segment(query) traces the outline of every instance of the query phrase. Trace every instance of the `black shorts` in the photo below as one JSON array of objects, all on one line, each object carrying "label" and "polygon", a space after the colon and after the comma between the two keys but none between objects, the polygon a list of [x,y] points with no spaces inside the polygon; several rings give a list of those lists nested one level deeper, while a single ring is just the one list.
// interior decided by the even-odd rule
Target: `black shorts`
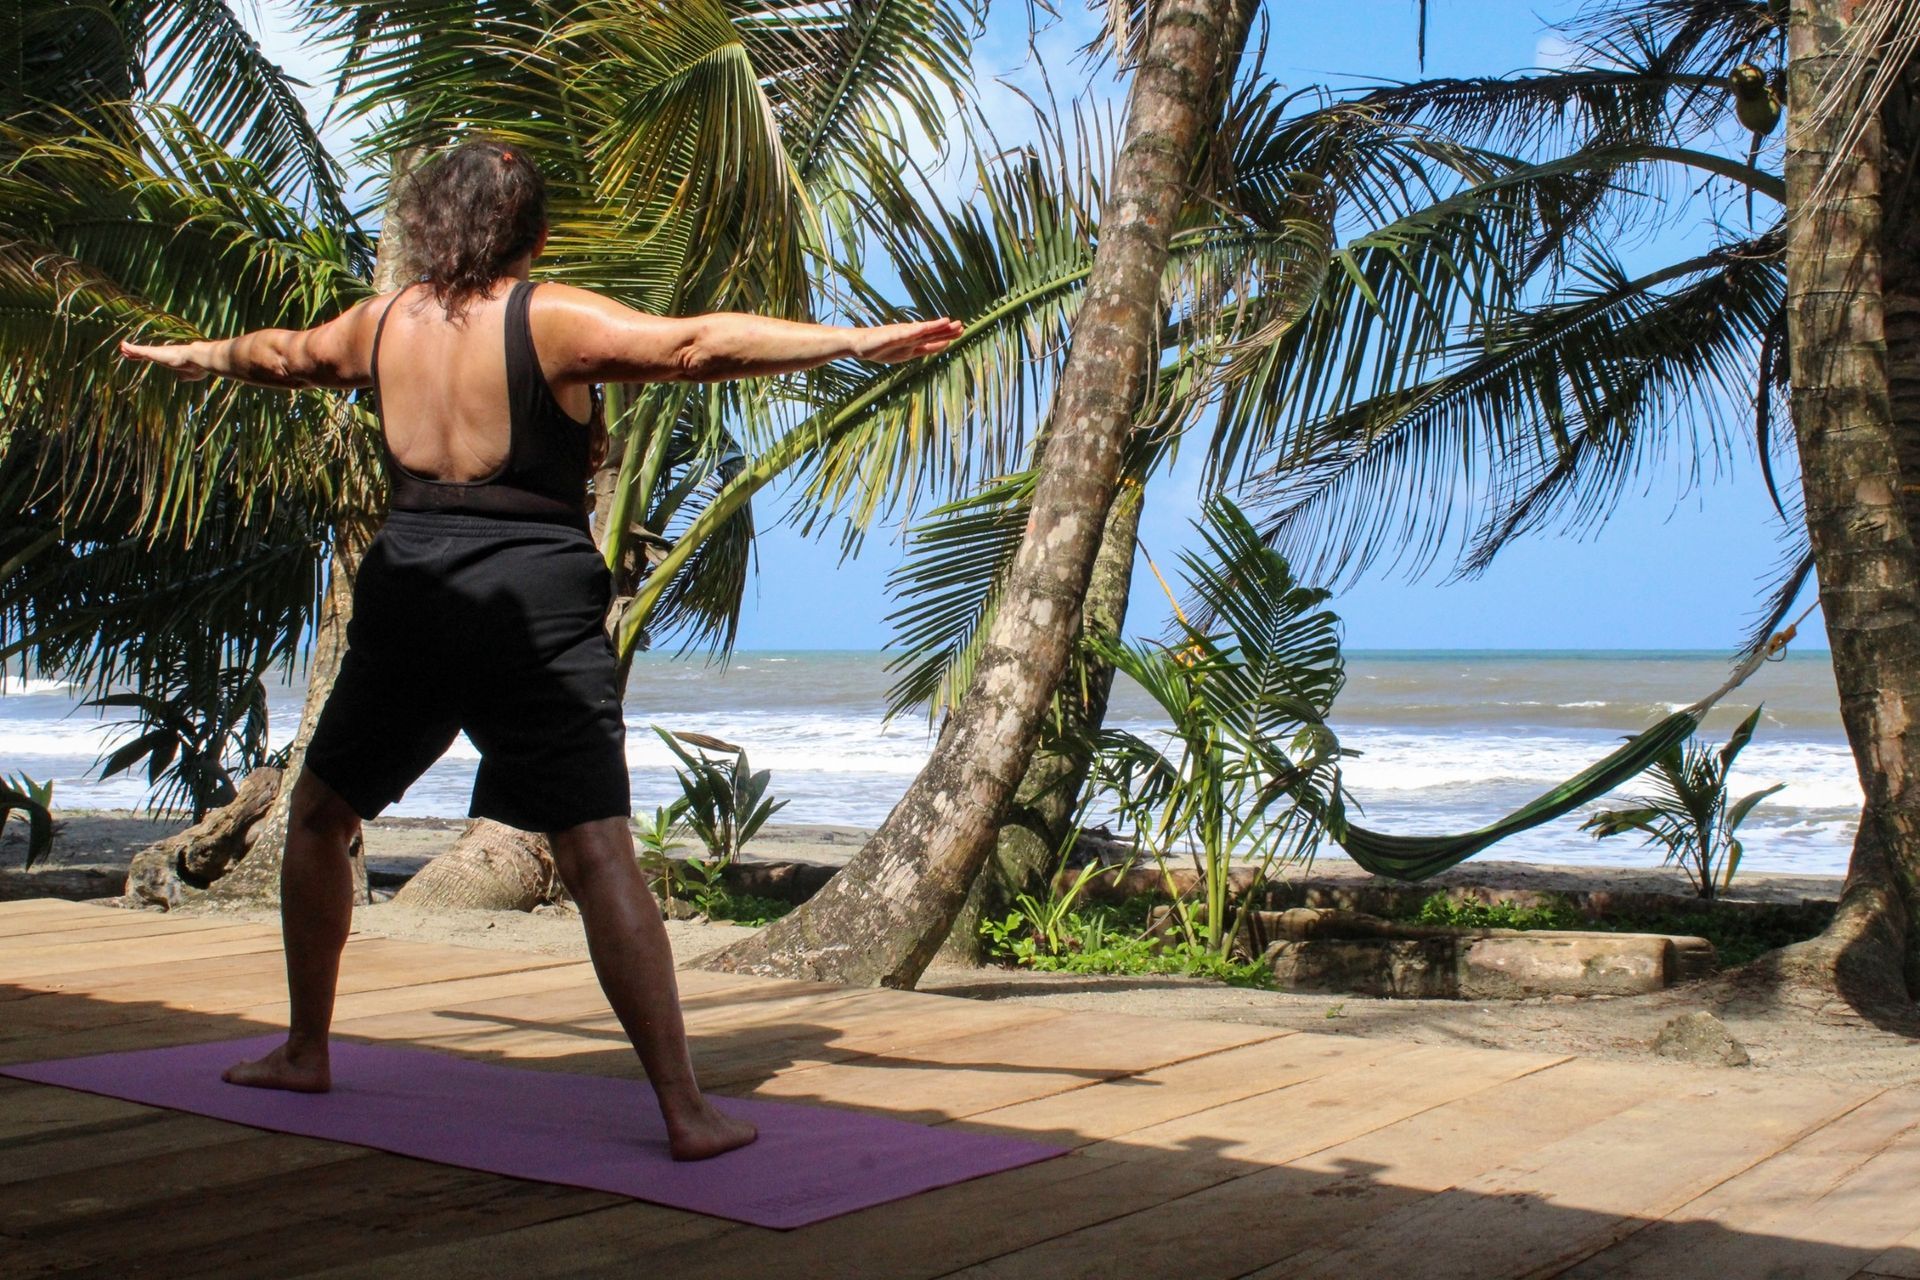
[{"label": "black shorts", "polygon": [[401,797],[464,730],[482,756],[468,813],[534,832],[557,832],[587,821],[631,815],[622,712],[614,652],[604,629],[611,588],[609,573],[588,533],[568,525],[453,513],[393,512],[360,563],[340,676],[322,711],[306,754],[306,767],[341,795],[362,818],[370,819]]}]

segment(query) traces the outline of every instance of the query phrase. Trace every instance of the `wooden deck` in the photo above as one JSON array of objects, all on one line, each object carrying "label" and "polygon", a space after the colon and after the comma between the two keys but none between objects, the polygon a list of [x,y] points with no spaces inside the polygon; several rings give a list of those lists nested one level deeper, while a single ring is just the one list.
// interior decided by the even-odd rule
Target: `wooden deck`
[{"label": "wooden deck", "polygon": [[[0,1276],[432,1277],[1081,1277],[1487,1279],[1497,1277],[1920,1278],[1920,1084],[1887,1090],[1744,1071],[1669,1068],[1058,1010],[685,973],[682,987],[704,1077],[717,1090],[869,1109],[917,1121],[1031,1135],[1075,1148],[1072,1155],[790,1232],[773,1232],[596,1193],[523,1182],[0,1078]],[[285,1015],[277,928],[34,901],[0,904],[0,1061],[12,1062],[257,1034]],[[584,962],[356,937],[345,960],[337,1033],[558,1070],[627,1075],[637,1070]]]}]

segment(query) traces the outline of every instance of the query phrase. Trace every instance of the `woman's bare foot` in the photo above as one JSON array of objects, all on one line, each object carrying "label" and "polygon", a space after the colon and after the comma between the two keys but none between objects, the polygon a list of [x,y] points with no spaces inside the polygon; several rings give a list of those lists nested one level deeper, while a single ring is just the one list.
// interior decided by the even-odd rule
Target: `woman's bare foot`
[{"label": "woman's bare foot", "polygon": [[283,1044],[261,1059],[236,1064],[223,1072],[222,1079],[234,1085],[314,1093],[328,1092],[330,1088],[330,1064],[326,1050],[298,1052]]},{"label": "woman's bare foot", "polygon": [[671,1155],[676,1161],[695,1161],[707,1159],[750,1144],[757,1138],[757,1128],[745,1121],[726,1115],[702,1097],[686,1115],[670,1115],[666,1117]]}]

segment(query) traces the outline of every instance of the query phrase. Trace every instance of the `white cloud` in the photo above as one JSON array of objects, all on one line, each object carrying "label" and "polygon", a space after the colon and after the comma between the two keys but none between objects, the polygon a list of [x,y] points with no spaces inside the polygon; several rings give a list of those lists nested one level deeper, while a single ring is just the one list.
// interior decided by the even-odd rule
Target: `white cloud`
[{"label": "white cloud", "polygon": [[1575,65],[1579,56],[1579,47],[1567,40],[1558,32],[1550,30],[1542,34],[1537,43],[1534,58],[1535,66],[1542,69],[1565,70]]}]

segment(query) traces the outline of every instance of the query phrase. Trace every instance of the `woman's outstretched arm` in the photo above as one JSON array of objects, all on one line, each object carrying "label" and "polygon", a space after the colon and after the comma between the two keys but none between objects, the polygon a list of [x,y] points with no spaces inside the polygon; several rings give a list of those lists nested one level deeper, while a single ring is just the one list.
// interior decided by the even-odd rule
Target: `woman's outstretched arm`
[{"label": "woman's outstretched arm", "polygon": [[216,375],[260,385],[292,389],[311,387],[351,388],[370,385],[368,360],[379,298],[360,302],[336,318],[309,330],[268,329],[250,332],[234,338],[174,344],[139,344],[123,341],[119,347],[123,358],[165,366],[185,381]]},{"label": "woman's outstretched arm", "polygon": [[[556,383],[716,381],[805,370],[845,357],[896,363],[944,350],[963,330],[957,321],[944,319],[874,327],[827,326],[731,312],[669,319],[639,312],[585,290],[549,285],[535,314],[535,339],[549,378]],[[368,299],[328,323],[309,330],[260,330],[229,339],[173,344],[120,344],[123,357],[163,365],[185,380],[217,375],[268,386],[349,388],[369,385],[371,341],[382,299]]]},{"label": "woman's outstretched arm", "polygon": [[549,285],[535,314],[535,339],[552,380],[570,383],[681,381],[707,382],[800,371],[848,357],[894,364],[939,352],[961,335],[962,325],[950,318],[874,327],[828,326],[739,313],[721,313],[670,319],[638,312],[586,290]]}]

